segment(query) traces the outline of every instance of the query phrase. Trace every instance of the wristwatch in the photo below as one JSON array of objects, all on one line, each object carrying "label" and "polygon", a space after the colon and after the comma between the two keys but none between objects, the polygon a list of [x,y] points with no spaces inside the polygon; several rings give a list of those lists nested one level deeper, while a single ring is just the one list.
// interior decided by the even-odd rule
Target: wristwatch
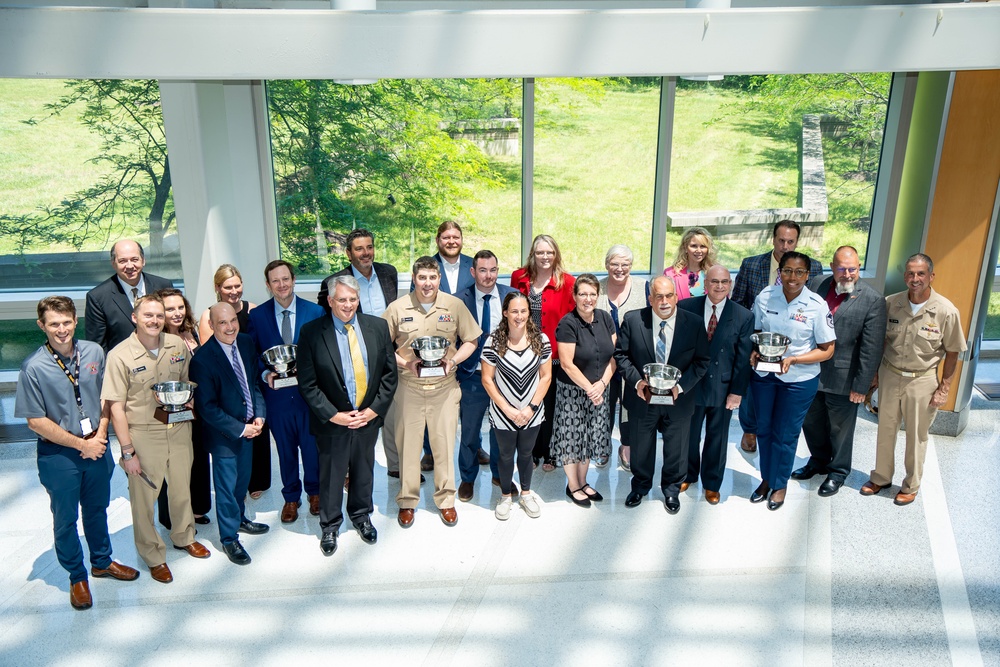
[{"label": "wristwatch", "polygon": [[123,461],[127,461],[131,460],[134,456],[134,449],[132,453],[128,453],[122,452],[122,453],[121,457]]},{"label": "wristwatch", "polygon": [[528,407],[532,410],[533,413],[537,413],[541,405],[537,404],[529,403]]}]

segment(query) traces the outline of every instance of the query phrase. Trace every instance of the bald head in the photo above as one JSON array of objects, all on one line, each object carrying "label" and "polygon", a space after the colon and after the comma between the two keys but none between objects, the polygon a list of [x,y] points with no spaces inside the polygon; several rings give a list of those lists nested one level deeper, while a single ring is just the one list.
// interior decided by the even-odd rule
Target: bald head
[{"label": "bald head", "polygon": [[860,260],[857,250],[851,246],[841,246],[835,253],[830,265],[836,285],[836,294],[849,294],[853,292],[860,275]]},{"label": "bald head", "polygon": [[650,285],[649,303],[655,314],[661,319],[666,320],[671,318],[674,314],[676,308],[677,298],[675,285],[672,278],[664,276],[659,276],[654,278]]},{"label": "bald head", "polygon": [[235,341],[239,333],[239,324],[236,312],[231,304],[224,302],[219,302],[209,308],[210,316],[209,323],[214,335],[218,341],[227,345],[232,345]]},{"label": "bald head", "polygon": [[706,282],[705,289],[706,295],[712,304],[718,304],[729,296],[732,282],[729,270],[725,267],[719,264],[714,264],[706,273]]},{"label": "bald head", "polygon": [[121,283],[134,287],[138,284],[144,264],[144,256],[142,248],[137,242],[130,240],[122,240],[115,243],[111,250],[110,256],[112,265]]}]

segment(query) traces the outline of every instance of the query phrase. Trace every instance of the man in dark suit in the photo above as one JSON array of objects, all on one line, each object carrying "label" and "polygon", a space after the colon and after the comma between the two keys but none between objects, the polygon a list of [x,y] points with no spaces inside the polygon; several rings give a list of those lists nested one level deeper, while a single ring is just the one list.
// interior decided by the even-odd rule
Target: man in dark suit
[{"label": "man in dark suit", "polygon": [[[663,436],[663,466],[660,479],[660,486],[665,498],[664,504],[668,513],[675,514],[680,510],[679,493],[687,471],[688,440],[695,399],[692,393],[709,367],[709,345],[702,317],[678,309],[673,279],[659,275],[650,285],[649,306],[627,314],[622,322],[615,352],[615,360],[623,376],[623,401],[630,417],[632,484],[625,502],[627,507],[636,507],[651,489],[656,457],[655,445],[657,431]],[[672,391],[673,405],[650,405],[650,390],[642,368],[648,363],[665,363],[680,370],[683,375]]]},{"label": "man in dark suit", "polygon": [[457,375],[462,393],[460,404],[460,417],[461,425],[459,459],[458,463],[461,480],[457,493],[459,500],[465,502],[471,500],[480,465],[486,460],[490,466],[494,485],[499,486],[498,451],[495,437],[490,429],[490,452],[488,457],[482,449],[481,428],[490,400],[482,384],[480,361],[483,344],[502,319],[502,307],[507,294],[520,293],[514,288],[498,284],[498,259],[491,250],[481,250],[473,257],[473,267],[470,272],[475,280],[474,285],[459,293],[458,297],[462,300],[482,330],[476,349],[457,369]]},{"label": "man in dark suit", "polygon": [[343,487],[345,476],[350,475],[347,509],[351,522],[364,542],[375,544],[377,533],[369,518],[374,509],[372,497],[374,454],[379,429],[394,395],[398,380],[395,354],[387,323],[382,318],[359,313],[359,284],[353,276],[335,276],[330,284],[332,291],[328,300],[333,315],[310,322],[303,330],[298,355],[299,391],[311,410],[310,427],[317,440],[319,450],[321,549],[327,557],[336,551],[338,531],[343,520]]},{"label": "man in dark suit", "polygon": [[347,237],[345,249],[350,265],[326,278],[317,295],[317,301],[327,315],[331,314],[328,299],[330,292],[329,288],[333,277],[351,275],[359,282],[359,312],[380,317],[388,305],[398,298],[398,276],[396,268],[389,264],[374,262],[375,252],[373,234],[367,229],[359,228],[352,231]]},{"label": "man in dark suit", "polygon": [[252,466],[253,440],[263,429],[266,410],[259,384],[253,379],[257,366],[254,344],[249,335],[240,333],[236,312],[229,303],[218,303],[211,307],[209,323],[213,333],[192,359],[189,374],[191,380],[197,384],[194,399],[198,417],[196,427],[201,429],[202,444],[211,455],[220,540],[229,559],[237,565],[248,565],[252,560],[239,541],[237,533],[260,534],[269,531],[267,525],[250,521],[246,516],[244,499],[247,493]]},{"label": "man in dark suit", "polygon": [[106,353],[131,335],[136,329],[132,319],[133,307],[136,299],[161,289],[173,287],[171,280],[142,272],[145,263],[143,247],[133,240],[123,240],[115,243],[110,252],[111,263],[116,274],[87,292],[85,314],[85,329],[86,339],[100,344]]},{"label": "man in dark suit", "polygon": [[[265,372],[261,376],[263,393],[267,407],[268,421],[277,446],[284,502],[280,517],[283,523],[291,523],[297,520],[303,486],[308,497],[311,515],[319,515],[319,486],[317,453],[315,440],[309,431],[309,410],[295,386],[273,389],[273,373]],[[297,344],[302,325],[324,316],[323,310],[317,305],[296,296],[294,292],[295,278],[292,266],[284,260],[274,260],[267,265],[264,272],[267,286],[273,297],[248,313],[249,333],[254,342],[258,356],[274,346]],[[302,459],[302,481],[299,475],[299,455]],[[258,369],[264,370],[262,362]]]},{"label": "man in dark suit", "polygon": [[[755,299],[765,286],[778,284],[778,262],[785,253],[796,250],[800,235],[801,227],[791,220],[781,220],[774,225],[772,233],[772,251],[743,259],[735,284],[731,300],[739,304],[752,312]],[[744,435],[741,441],[741,448],[747,452],[755,452],[757,448],[756,441],[756,417],[753,410],[753,402],[748,394],[741,403],[739,411],[739,419]],[[822,275],[822,264],[818,261],[811,258],[810,277]]]},{"label": "man in dark suit", "polygon": [[817,474],[827,473],[827,479],[819,486],[818,495],[828,497],[837,493],[851,471],[854,434],[859,404],[863,402],[882,359],[887,322],[887,311],[884,297],[860,281],[860,259],[855,248],[843,245],[835,253],[831,262],[832,276],[813,278],[808,287],[826,301],[833,315],[836,343],[833,357],[822,363],[818,391],[803,422],[803,432],[811,454],[807,464],[792,473],[792,479],[807,480]]},{"label": "man in dark suit", "polygon": [[[753,333],[754,317],[749,311],[727,298],[731,287],[731,280],[728,268],[716,264],[706,272],[706,295],[679,301],[678,308],[702,318],[708,336],[710,361],[707,373],[694,390],[695,406],[691,422],[687,476],[681,487],[682,492],[701,477],[705,497],[709,504],[718,504],[727,460],[727,444],[732,411],[738,408],[749,383],[751,369],[749,363],[752,344],[750,337]],[[703,423],[705,427],[704,448],[700,447]]]}]

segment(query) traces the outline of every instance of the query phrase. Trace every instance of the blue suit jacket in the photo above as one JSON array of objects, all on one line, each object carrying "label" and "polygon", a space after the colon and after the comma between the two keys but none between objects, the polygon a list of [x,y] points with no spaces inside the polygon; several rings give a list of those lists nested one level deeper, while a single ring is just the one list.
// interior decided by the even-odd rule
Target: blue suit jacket
[{"label": "blue suit jacket", "polygon": [[[280,405],[298,404],[301,409],[307,409],[305,403],[294,386],[274,391],[267,384],[260,380],[261,373],[266,369],[260,356],[263,352],[272,347],[283,344],[274,309],[274,299],[272,298],[248,312],[249,334],[253,340],[258,357],[257,378],[266,401],[273,409]],[[322,308],[318,305],[296,296],[296,316],[292,342],[297,345],[302,326],[311,321],[325,316]]]},{"label": "blue suit jacket", "polygon": [[[736,279],[731,299],[748,310],[752,311],[754,302],[759,293],[768,285],[772,250],[759,255],[746,258],[742,261],[740,269]],[[822,274],[822,265],[818,260],[811,258],[810,278],[817,276]]]},{"label": "blue suit jacket", "polygon": [[[474,374],[476,366],[480,359],[482,351],[481,345],[459,366],[456,372],[458,381],[462,382]],[[475,299],[476,286],[474,280],[472,286],[468,287],[457,295],[469,310],[476,321],[483,328],[479,320]],[[500,303],[490,303],[491,310],[495,308],[500,309],[506,296],[511,293],[519,293],[517,289],[497,283]]]},{"label": "blue suit jacket", "polygon": [[439,253],[435,253],[434,258],[438,263],[441,274],[441,290],[451,295],[456,296],[475,284],[475,280],[471,272],[473,265],[473,258],[464,254],[460,254],[460,264],[457,289],[453,292],[448,289],[449,285],[445,275],[443,261]]},{"label": "blue suit jacket", "polygon": [[[752,313],[730,299],[723,309],[713,336],[709,344],[709,354],[710,358],[708,370],[695,389],[696,405],[708,407],[724,406],[729,394],[744,396],[750,379],[751,368],[749,362],[752,346],[751,336],[754,329],[754,318]],[[706,296],[687,298],[678,303],[678,308],[696,315],[703,323]]]},{"label": "blue suit jacket", "polygon": [[[231,457],[236,455],[243,446],[252,446],[252,441],[242,438],[247,410],[245,398],[230,360],[214,336],[211,336],[192,358],[189,373],[190,379],[198,385],[194,395],[194,399],[203,446],[214,456]],[[237,337],[236,345],[248,376],[255,371],[257,357],[253,342],[249,335],[240,333]],[[248,377],[248,386],[253,404],[253,417],[265,418],[266,413],[264,399],[258,384]]]}]

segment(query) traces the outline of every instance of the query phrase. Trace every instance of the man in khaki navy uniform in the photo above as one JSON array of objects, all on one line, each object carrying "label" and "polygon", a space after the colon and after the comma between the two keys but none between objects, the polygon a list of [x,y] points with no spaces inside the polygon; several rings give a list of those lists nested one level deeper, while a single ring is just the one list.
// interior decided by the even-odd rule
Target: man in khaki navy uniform
[{"label": "man in khaki navy uniform", "polygon": [[[894,471],[896,440],[901,418],[906,424],[905,475],[894,501],[896,505],[912,504],[919,489],[926,450],[929,428],[939,407],[947,401],[959,354],[967,348],[957,309],[951,302],[931,289],[934,275],[931,257],[918,253],[907,259],[904,276],[908,290],[886,297],[888,317],[884,354],[875,383],[879,389],[879,419],[875,468],[861,490],[861,495],[872,496],[891,485]],[[938,370],[943,358],[944,364],[939,381]]]},{"label": "man in khaki navy uniform", "polygon": [[[122,466],[128,474],[135,546],[139,555],[149,567],[152,578],[161,583],[171,583],[172,575],[165,561],[165,545],[153,523],[153,510],[164,479],[168,482],[168,504],[172,522],[171,539],[176,549],[184,550],[196,558],[205,558],[211,555],[209,550],[196,541],[189,486],[192,461],[191,422],[164,425],[153,416],[157,405],[152,389],[153,384],[170,381],[187,381],[191,355],[181,337],[164,333],[165,314],[162,300],[154,295],[137,298],[133,313],[136,331],[108,353],[101,399],[110,403],[111,419],[122,450]],[[144,473],[156,488],[151,488],[139,474]]]},{"label": "man in khaki navy uniform", "polygon": [[[482,331],[461,299],[439,291],[441,276],[437,261],[430,257],[420,257],[413,266],[414,291],[389,305],[382,317],[387,321],[396,349],[396,358],[399,371],[399,384],[395,397],[397,403],[394,410],[396,442],[399,451],[401,488],[396,498],[399,508],[398,521],[404,529],[413,523],[415,509],[419,501],[420,475],[420,460],[425,427],[428,433],[434,460],[435,503],[445,524],[451,526],[458,522],[454,503],[455,494],[454,455],[461,392],[454,370],[475,351]],[[418,377],[419,359],[410,347],[412,342],[421,336],[443,336],[451,344],[443,362],[444,376]],[[466,341],[458,347],[458,340]]]}]

